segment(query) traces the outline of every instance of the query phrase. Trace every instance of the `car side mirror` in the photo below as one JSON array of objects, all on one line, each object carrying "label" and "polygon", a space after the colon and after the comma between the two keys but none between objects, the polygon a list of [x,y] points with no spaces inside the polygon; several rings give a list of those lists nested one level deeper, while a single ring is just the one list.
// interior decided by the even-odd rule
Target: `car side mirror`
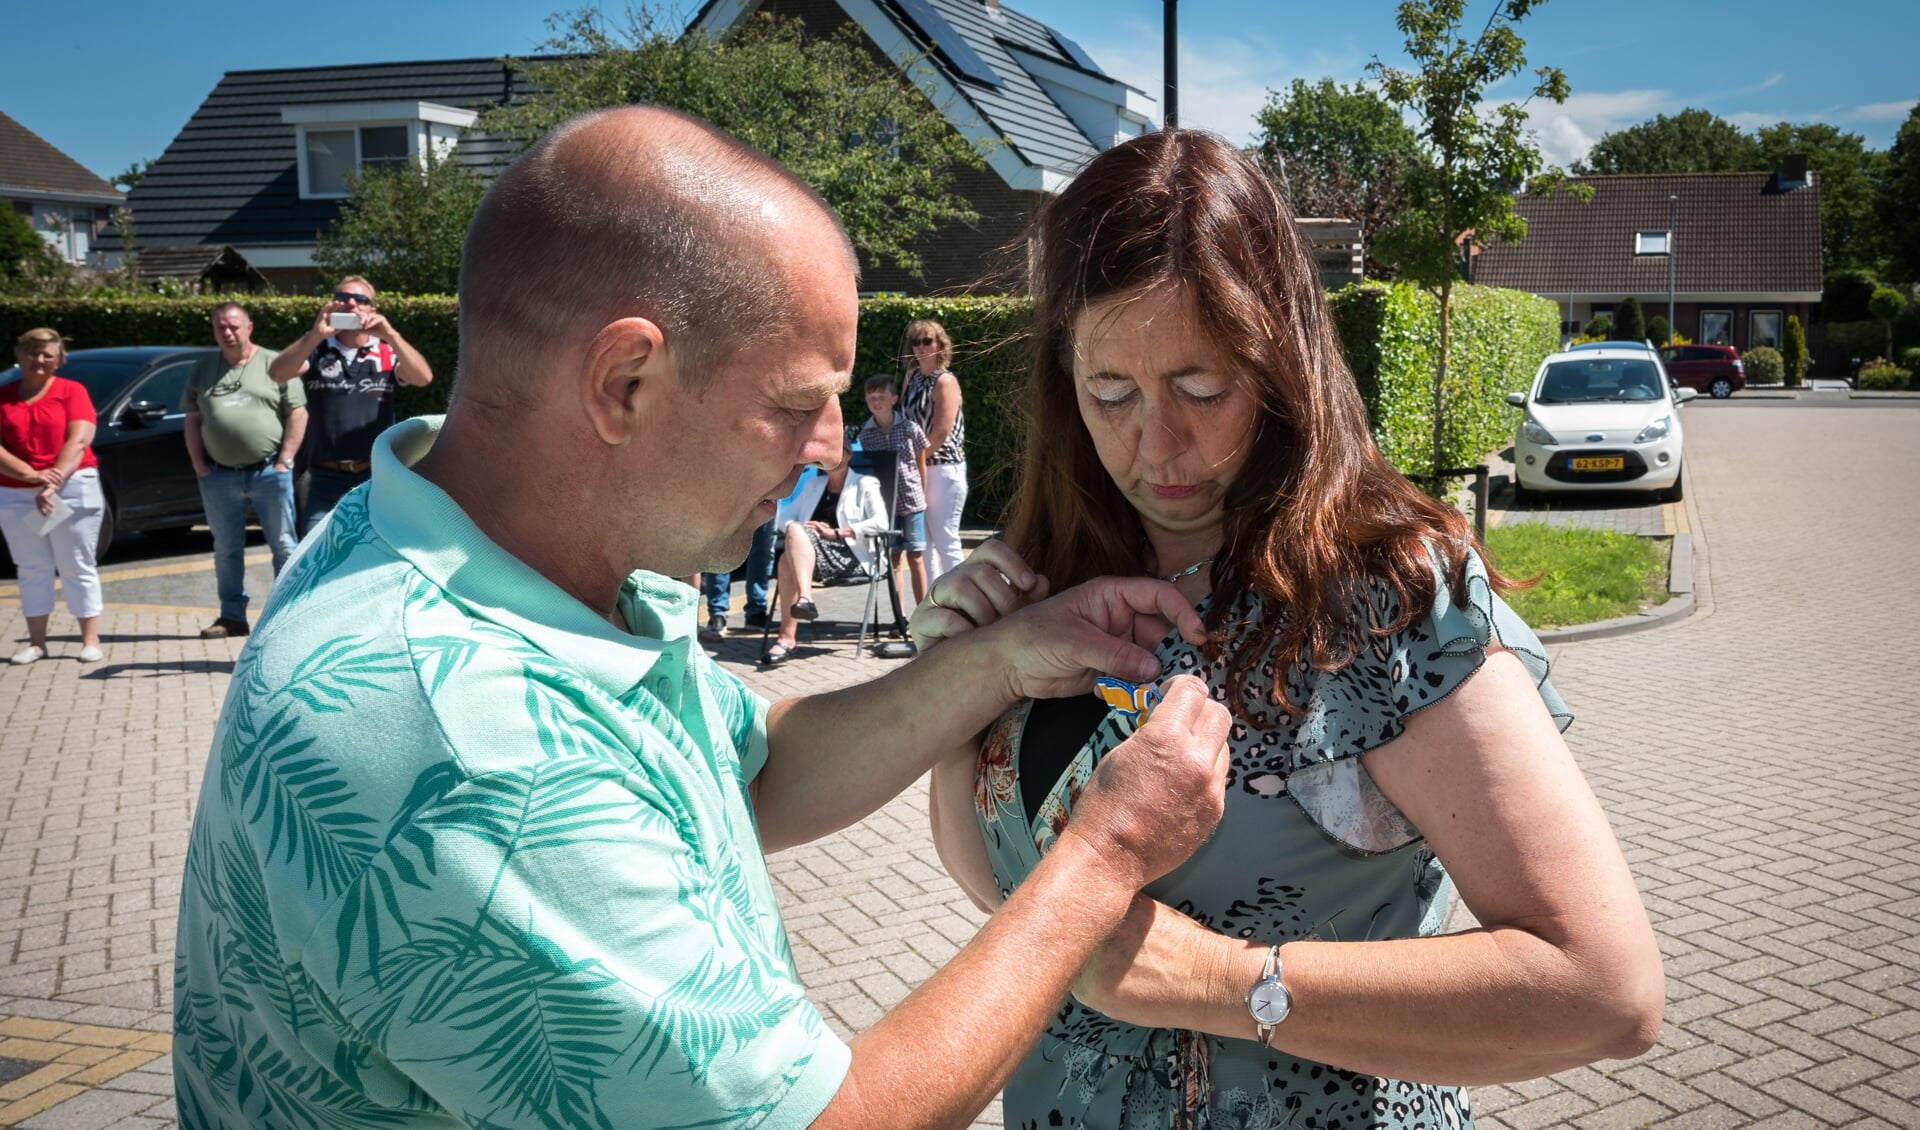
[{"label": "car side mirror", "polygon": [[1507,394],[1505,398],[1507,404],[1515,407],[1524,408],[1526,404],[1526,394],[1522,392],[1513,392]]},{"label": "car side mirror", "polygon": [[167,414],[167,407],[163,404],[140,400],[128,404],[120,414],[120,422],[123,426],[143,428],[152,426],[161,422]]},{"label": "car side mirror", "polygon": [[1674,390],[1676,402],[1681,403],[1685,403],[1694,399],[1700,395],[1696,389],[1682,387]]}]

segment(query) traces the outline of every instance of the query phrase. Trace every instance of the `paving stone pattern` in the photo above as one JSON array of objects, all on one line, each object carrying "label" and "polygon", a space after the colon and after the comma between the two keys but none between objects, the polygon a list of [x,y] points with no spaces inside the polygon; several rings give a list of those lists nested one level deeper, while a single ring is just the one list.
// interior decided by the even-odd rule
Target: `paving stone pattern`
[{"label": "paving stone pattern", "polygon": [[[1482,1127],[1920,1126],[1920,741],[1909,673],[1920,665],[1920,604],[1906,593],[1919,547],[1920,412],[1809,412],[1730,408],[1690,417],[1689,520],[1698,540],[1699,610],[1685,621],[1638,635],[1556,647],[1556,680],[1580,718],[1568,738],[1612,817],[1645,894],[1668,962],[1669,1009],[1661,1043],[1644,1057],[1474,1094]],[[109,582],[107,618],[108,662],[81,668],[70,621],[56,613],[54,659],[24,669],[0,668],[0,1018],[157,1035],[168,1031],[173,920],[192,800],[238,641],[198,641],[211,575],[156,574]],[[952,955],[982,920],[941,872],[925,831],[925,788],[916,787],[859,825],[771,861],[799,964],[830,1025],[845,1035],[864,1029]],[[31,1127],[155,1127],[171,1124],[170,1069],[163,1055],[17,1121]],[[757,669],[758,633],[734,632],[715,652],[769,696],[833,690],[896,665],[852,656],[851,627],[811,628],[813,649],[780,668]],[[858,590],[831,590],[819,598],[827,617],[857,617]],[[24,636],[13,598],[0,591],[0,642]],[[47,1063],[0,1046],[0,1058]],[[978,1124],[998,1125],[997,1103]]]}]

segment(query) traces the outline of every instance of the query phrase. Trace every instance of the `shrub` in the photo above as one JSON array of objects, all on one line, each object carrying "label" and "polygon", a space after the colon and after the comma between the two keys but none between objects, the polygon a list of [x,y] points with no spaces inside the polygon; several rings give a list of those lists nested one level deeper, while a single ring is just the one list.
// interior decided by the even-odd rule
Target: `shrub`
[{"label": "shrub", "polygon": [[1628,295],[1614,311],[1612,332],[1617,340],[1637,342],[1645,341],[1647,334],[1647,328],[1643,312],[1637,298]]},{"label": "shrub", "polygon": [[1920,347],[1910,347],[1900,351],[1898,361],[1900,367],[1913,371],[1920,372]]},{"label": "shrub", "polygon": [[[1329,296],[1332,313],[1371,420],[1374,437],[1383,453],[1401,472],[1424,477],[1432,467],[1432,383],[1438,344],[1438,309],[1432,296],[1410,285],[1369,283],[1352,285]],[[1543,359],[1557,348],[1560,321],[1555,302],[1514,291],[1462,286],[1454,291],[1453,362],[1448,379],[1442,461],[1447,466],[1469,466],[1510,439],[1518,416],[1505,402],[1506,393],[1525,390]]]},{"label": "shrub", "polygon": [[1883,358],[1876,357],[1863,365],[1859,373],[1858,385],[1861,389],[1898,390],[1909,388],[1913,371],[1888,362]]},{"label": "shrub", "polygon": [[1613,321],[1610,315],[1602,313],[1596,315],[1583,327],[1581,336],[1588,340],[1609,340],[1612,336]]},{"label": "shrub", "polygon": [[1784,380],[1784,362],[1780,352],[1770,347],[1762,346],[1746,351],[1742,356],[1748,381],[1755,384],[1778,384]]},{"label": "shrub", "polygon": [[1801,387],[1810,358],[1806,344],[1805,335],[1797,316],[1790,315],[1786,320],[1783,336],[1782,354],[1785,368],[1784,380],[1787,387]]},{"label": "shrub", "polygon": [[1647,338],[1657,346],[1664,346],[1670,344],[1671,328],[1666,317],[1662,315],[1656,315],[1647,321]]}]

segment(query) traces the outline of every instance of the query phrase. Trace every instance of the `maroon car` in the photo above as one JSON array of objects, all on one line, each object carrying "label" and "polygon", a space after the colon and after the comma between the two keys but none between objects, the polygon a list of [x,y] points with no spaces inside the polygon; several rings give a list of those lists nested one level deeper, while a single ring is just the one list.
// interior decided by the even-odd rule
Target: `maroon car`
[{"label": "maroon car", "polygon": [[1664,347],[1658,351],[1668,375],[1678,386],[1690,388],[1715,398],[1725,398],[1746,387],[1744,365],[1736,348],[1728,345],[1704,345],[1691,344]]}]

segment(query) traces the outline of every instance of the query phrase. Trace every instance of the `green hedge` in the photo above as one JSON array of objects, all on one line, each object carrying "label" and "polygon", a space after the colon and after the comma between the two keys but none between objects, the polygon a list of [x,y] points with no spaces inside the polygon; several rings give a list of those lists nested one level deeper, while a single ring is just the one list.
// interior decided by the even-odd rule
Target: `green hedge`
[{"label": "green hedge", "polygon": [[[1026,300],[993,297],[925,298],[881,297],[863,300],[853,386],[842,404],[847,424],[859,424],[867,416],[861,385],[877,373],[904,374],[900,345],[906,323],[925,316],[944,324],[955,344],[953,367],[964,389],[970,478],[969,522],[996,526],[1013,488],[1013,465],[1025,430],[1019,397],[1027,369]],[[1414,473],[1429,465],[1431,368],[1438,343],[1434,300],[1407,286],[1349,286],[1331,297],[1337,323],[1373,418],[1376,439],[1395,466]],[[1455,292],[1455,360],[1447,444],[1448,465],[1468,465],[1510,440],[1516,418],[1503,395],[1526,387],[1540,360],[1557,345],[1558,311],[1553,302],[1514,292],[1464,286]],[[222,297],[128,298],[96,297],[60,299],[0,298],[0,329],[8,340],[34,325],[54,326],[78,348],[157,344],[212,345],[208,315]],[[457,360],[457,303],[448,296],[383,297],[380,308],[427,358],[439,378],[427,389],[401,388],[398,409],[403,417],[444,411]],[[275,349],[295,340],[307,329],[318,308],[313,298],[240,296],[254,320],[256,342]]]},{"label": "green hedge", "polygon": [[[1441,463],[1450,467],[1470,466],[1511,440],[1518,417],[1504,397],[1510,392],[1526,390],[1541,361],[1558,347],[1560,316],[1555,302],[1514,291],[1463,285],[1454,291],[1451,363],[1446,392],[1447,410]],[[1405,473],[1423,476],[1432,466],[1432,377],[1438,357],[1438,302],[1432,295],[1411,286],[1370,283],[1350,286],[1329,296],[1335,321],[1372,419],[1375,439],[1388,459]]]}]

